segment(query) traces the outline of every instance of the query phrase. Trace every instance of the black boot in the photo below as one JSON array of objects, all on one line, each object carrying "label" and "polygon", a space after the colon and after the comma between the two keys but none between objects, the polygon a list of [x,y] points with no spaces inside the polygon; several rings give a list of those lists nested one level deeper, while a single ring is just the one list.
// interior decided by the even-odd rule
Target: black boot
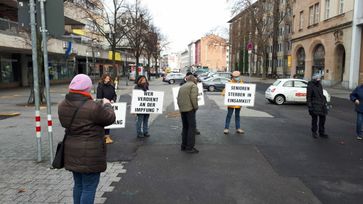
[{"label": "black boot", "polygon": [[329,136],[327,134],[323,133],[319,133],[319,136],[323,138],[328,138]]},{"label": "black boot", "polygon": [[315,140],[316,139],[318,138],[317,135],[317,134],[318,133],[314,132],[313,131],[312,136]]}]

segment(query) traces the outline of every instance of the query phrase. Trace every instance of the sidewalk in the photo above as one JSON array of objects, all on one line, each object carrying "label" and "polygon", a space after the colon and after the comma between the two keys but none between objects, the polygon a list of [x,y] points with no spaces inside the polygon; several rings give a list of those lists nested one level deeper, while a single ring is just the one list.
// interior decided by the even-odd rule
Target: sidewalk
[{"label": "sidewalk", "polygon": [[[49,151],[49,141],[47,136],[46,111],[46,106],[41,106],[40,110],[41,114],[42,132],[41,141],[42,151],[42,162],[36,163],[36,157],[37,153],[35,131],[35,111],[34,106],[26,106],[30,92],[30,88],[18,88],[14,89],[0,90],[0,127],[1,131],[0,150],[0,203],[73,203],[72,194],[73,182],[71,172],[64,170],[55,170],[50,168]],[[120,174],[126,174],[124,166],[126,162],[108,162],[108,167],[106,172],[102,173],[96,196],[96,203],[104,203],[106,199],[103,197],[104,193],[114,191],[111,183],[120,181]],[[68,84],[51,85],[51,102],[53,125],[53,135],[54,141],[53,148],[55,152],[57,142],[62,140],[64,131],[59,122],[57,105],[63,99],[68,90]],[[131,82],[127,88],[122,82],[122,88],[117,91],[119,95],[125,93],[128,89],[132,90]]]},{"label": "sidewalk", "polygon": [[[333,97],[342,98],[340,99],[345,99],[349,100],[349,96],[352,91],[352,90],[340,88],[324,87],[324,89],[328,91],[329,94]],[[259,83],[270,84],[274,83],[277,79],[265,79],[254,77],[242,76],[243,81],[253,83]]]}]

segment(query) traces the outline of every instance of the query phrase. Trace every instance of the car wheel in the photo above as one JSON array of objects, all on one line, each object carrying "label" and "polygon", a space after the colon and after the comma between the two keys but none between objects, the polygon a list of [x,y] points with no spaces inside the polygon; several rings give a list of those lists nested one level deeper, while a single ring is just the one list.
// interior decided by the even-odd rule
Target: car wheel
[{"label": "car wheel", "polygon": [[216,90],[215,86],[209,86],[208,89],[210,92],[214,92]]},{"label": "car wheel", "polygon": [[169,84],[174,84],[175,82],[175,80],[171,79],[170,81],[169,79]]},{"label": "car wheel", "polygon": [[283,105],[281,104],[285,103],[285,97],[282,95],[277,95],[274,100],[274,102],[278,105]]}]

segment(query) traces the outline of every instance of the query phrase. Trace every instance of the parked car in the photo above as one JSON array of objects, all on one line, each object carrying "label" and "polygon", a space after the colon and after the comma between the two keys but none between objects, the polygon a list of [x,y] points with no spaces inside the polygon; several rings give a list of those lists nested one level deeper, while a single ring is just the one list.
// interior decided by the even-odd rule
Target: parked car
[{"label": "parked car", "polygon": [[[301,79],[278,79],[270,86],[269,86],[265,92],[265,97],[269,102],[274,103],[278,105],[284,104],[285,102],[289,102],[306,103],[306,97],[307,87],[308,81]],[[323,93],[326,98],[327,102],[330,103],[331,99],[331,97],[327,91],[323,89]]]},{"label": "parked car", "polygon": [[214,72],[216,73],[210,72],[207,76],[203,77],[199,77],[201,81],[203,81],[211,78],[220,77],[226,78],[230,79],[231,77],[231,72]]},{"label": "parked car", "polygon": [[217,91],[221,91],[225,88],[225,84],[229,82],[230,80],[230,79],[222,77],[215,77],[208,79],[202,82],[203,86],[204,89],[208,89],[207,90],[212,92]]},{"label": "parked car", "polygon": [[198,76],[198,79],[201,81],[203,81],[209,78],[215,74],[214,72],[205,72],[207,73],[203,73]]},{"label": "parked car", "polygon": [[179,83],[183,81],[185,76],[185,74],[179,73],[170,73],[166,75],[163,79],[164,82],[168,82],[169,84],[173,84],[177,82]]}]

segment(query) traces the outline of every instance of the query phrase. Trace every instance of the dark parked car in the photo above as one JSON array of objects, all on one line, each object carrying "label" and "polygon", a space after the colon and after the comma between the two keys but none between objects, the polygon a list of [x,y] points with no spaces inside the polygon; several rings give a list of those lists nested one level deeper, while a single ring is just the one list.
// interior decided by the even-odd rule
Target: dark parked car
[{"label": "dark parked car", "polygon": [[216,91],[221,91],[225,88],[225,84],[229,82],[230,80],[230,79],[223,77],[215,77],[208,79],[202,82],[203,84],[203,88],[208,90],[209,91],[213,92]]}]

